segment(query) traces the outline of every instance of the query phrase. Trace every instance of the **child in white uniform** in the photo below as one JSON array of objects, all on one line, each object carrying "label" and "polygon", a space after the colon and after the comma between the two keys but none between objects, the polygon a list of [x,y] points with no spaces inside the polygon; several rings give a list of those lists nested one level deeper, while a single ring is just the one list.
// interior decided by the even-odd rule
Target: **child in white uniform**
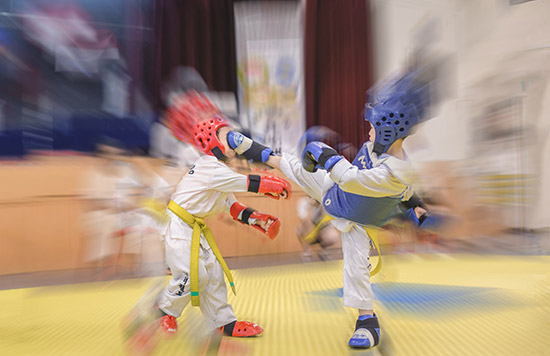
[{"label": "child in white uniform", "polygon": [[[238,133],[231,132],[228,136],[230,147],[246,158],[280,169],[288,178],[296,183],[309,195],[322,204],[326,212],[335,219],[332,223],[342,234],[342,242],[344,266],[344,305],[358,310],[359,315],[354,332],[349,341],[351,347],[369,348],[378,344],[380,339],[380,327],[373,309],[374,296],[371,288],[369,254],[372,244],[365,227],[380,227],[390,217],[401,202],[421,201],[413,197],[413,176],[405,153],[402,148],[403,140],[423,118],[428,96],[427,86],[419,81],[415,72],[411,72],[375,90],[365,110],[365,118],[370,124],[369,142],[365,143],[351,163],[326,144],[314,141],[307,144],[300,159],[288,154],[277,157],[272,154],[270,149],[244,137]],[[420,212],[419,203],[411,206],[414,216]]]},{"label": "child in white uniform", "polygon": [[180,97],[176,109],[171,112],[169,120],[172,131],[178,139],[194,143],[205,155],[199,158],[179,183],[168,207],[168,214],[170,218],[165,237],[166,257],[172,273],[172,278],[157,299],[159,310],[163,315],[161,319],[161,329],[168,333],[175,333],[177,329],[176,319],[191,300],[193,305],[199,306],[208,326],[211,330],[220,329],[226,336],[243,337],[258,335],[263,331],[261,327],[251,322],[237,321],[231,305],[227,301],[227,291],[224,279],[224,271],[234,292],[235,291],[232,276],[216,246],[211,233],[204,223],[203,219],[227,211],[235,220],[258,229],[272,239],[276,237],[280,227],[280,221],[276,217],[258,212],[239,203],[232,192],[251,192],[263,194],[276,199],[289,197],[291,189],[289,183],[283,179],[274,176],[244,175],[236,173],[225,164],[236,157],[235,152],[228,147],[226,137],[230,129],[226,120],[214,106],[203,96],[193,91]]}]

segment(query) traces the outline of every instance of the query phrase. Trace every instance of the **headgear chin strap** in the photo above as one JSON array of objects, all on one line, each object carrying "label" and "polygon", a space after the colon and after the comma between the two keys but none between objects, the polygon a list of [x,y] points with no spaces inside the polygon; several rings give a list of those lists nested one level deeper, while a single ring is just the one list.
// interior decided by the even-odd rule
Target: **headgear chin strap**
[{"label": "headgear chin strap", "polygon": [[217,159],[222,161],[225,162],[228,160],[228,157],[224,155],[224,154],[220,148],[218,147],[213,147],[211,150],[212,153]]}]

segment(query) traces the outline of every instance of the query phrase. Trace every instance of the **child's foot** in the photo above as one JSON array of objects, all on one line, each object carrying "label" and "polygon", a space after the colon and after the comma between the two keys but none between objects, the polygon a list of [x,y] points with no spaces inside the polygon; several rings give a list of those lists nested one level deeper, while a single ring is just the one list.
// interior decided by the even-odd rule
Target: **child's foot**
[{"label": "child's foot", "polygon": [[249,337],[258,335],[262,333],[263,329],[258,325],[254,323],[246,321],[234,321],[219,328],[222,333],[226,336],[239,337]]},{"label": "child's foot", "polygon": [[356,323],[356,328],[354,333],[349,341],[349,346],[355,348],[369,348],[378,345],[380,338],[380,329],[378,321],[376,315],[364,315],[360,316]]},{"label": "child's foot", "polygon": [[164,333],[168,335],[172,335],[176,334],[177,330],[178,327],[176,318],[170,315],[164,315],[160,320],[160,325],[161,329]]}]

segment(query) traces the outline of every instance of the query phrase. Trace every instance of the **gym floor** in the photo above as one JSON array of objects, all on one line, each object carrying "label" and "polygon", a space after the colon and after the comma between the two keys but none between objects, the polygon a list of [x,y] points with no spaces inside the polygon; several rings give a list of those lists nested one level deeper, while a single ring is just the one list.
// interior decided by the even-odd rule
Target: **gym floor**
[{"label": "gym floor", "polygon": [[[179,320],[180,330],[173,339],[156,338],[152,355],[439,355],[550,355],[550,257],[458,254],[409,254],[384,256],[382,271],[372,279],[376,300],[375,309],[381,322],[382,344],[369,352],[347,348],[347,341],[353,331],[357,311],[342,306],[342,260],[234,269],[238,295],[229,297],[239,319],[254,321],[266,330],[261,336],[248,339],[208,338],[198,309],[188,306]],[[132,355],[147,352],[128,343],[126,326],[146,309],[157,290],[163,286],[168,276],[0,290],[0,355]]]}]

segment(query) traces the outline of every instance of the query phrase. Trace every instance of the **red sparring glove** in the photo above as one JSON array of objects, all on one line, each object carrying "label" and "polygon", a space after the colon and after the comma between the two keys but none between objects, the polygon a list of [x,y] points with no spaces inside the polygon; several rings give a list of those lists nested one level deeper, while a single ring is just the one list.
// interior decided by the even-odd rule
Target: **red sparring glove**
[{"label": "red sparring glove", "polygon": [[291,195],[291,186],[289,182],[282,178],[275,176],[270,176],[266,175],[262,176],[258,175],[254,175],[250,174],[252,175],[248,175],[248,191],[263,194],[267,196],[277,200],[281,197],[285,199],[289,199]]},{"label": "red sparring glove", "polygon": [[[236,220],[244,224],[249,225],[257,229],[274,241],[280,229],[280,220],[272,215],[260,213],[238,202],[232,204],[230,209],[230,213],[234,220]],[[250,219],[256,219],[255,223],[250,224]],[[258,225],[261,224],[262,226]]]}]

